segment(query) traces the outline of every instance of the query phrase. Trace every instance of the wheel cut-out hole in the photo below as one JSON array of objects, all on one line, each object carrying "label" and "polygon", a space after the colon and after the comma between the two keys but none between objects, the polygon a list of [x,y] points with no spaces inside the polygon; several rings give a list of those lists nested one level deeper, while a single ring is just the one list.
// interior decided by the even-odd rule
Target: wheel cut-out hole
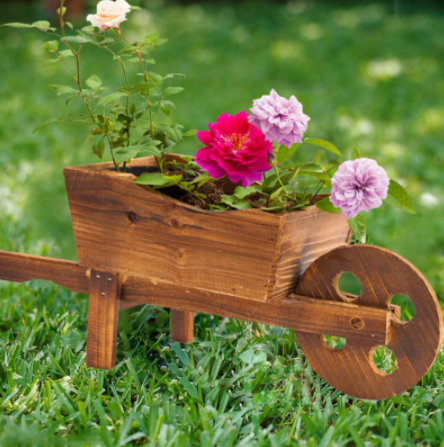
[{"label": "wheel cut-out hole", "polygon": [[385,374],[389,375],[394,373],[397,368],[397,362],[395,354],[386,346],[382,345],[375,348],[372,353],[372,356],[374,364],[378,370]]},{"label": "wheel cut-out hole", "polygon": [[395,309],[395,314],[398,319],[403,322],[408,322],[412,320],[415,314],[415,309],[413,304],[409,297],[405,295],[400,294],[392,297],[390,304],[393,306],[397,306],[397,309]]},{"label": "wheel cut-out hole", "polygon": [[336,350],[342,349],[346,344],[346,339],[344,338],[334,336],[326,335],[322,335],[322,339],[325,345],[330,348]]},{"label": "wheel cut-out hole", "polygon": [[362,285],[359,279],[353,274],[349,272],[345,272],[340,275],[338,282],[338,289],[341,295],[345,301],[352,301],[356,300],[360,296],[362,289]]}]

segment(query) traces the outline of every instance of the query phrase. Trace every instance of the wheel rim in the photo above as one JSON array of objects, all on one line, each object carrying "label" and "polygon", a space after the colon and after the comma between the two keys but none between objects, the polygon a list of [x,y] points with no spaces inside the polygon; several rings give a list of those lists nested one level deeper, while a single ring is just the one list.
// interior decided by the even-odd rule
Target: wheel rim
[{"label": "wheel rim", "polygon": [[353,397],[375,400],[384,399],[408,390],[424,376],[434,362],[439,350],[443,330],[441,312],[435,293],[424,277],[414,266],[397,254],[378,247],[365,245],[343,246],[319,258],[309,267],[296,288],[296,294],[337,301],[346,301],[338,288],[338,279],[343,272],[353,273],[362,283],[362,294],[353,302],[362,305],[387,309],[393,296],[400,294],[408,296],[415,307],[415,315],[411,321],[403,322],[393,316],[390,332],[390,340],[387,346],[397,358],[397,370],[391,374],[384,373],[378,369],[373,360],[373,351],[377,346],[370,340],[365,343],[348,340],[343,348],[336,350],[326,345],[321,334],[314,334],[295,332],[307,359],[315,371],[332,386]]}]

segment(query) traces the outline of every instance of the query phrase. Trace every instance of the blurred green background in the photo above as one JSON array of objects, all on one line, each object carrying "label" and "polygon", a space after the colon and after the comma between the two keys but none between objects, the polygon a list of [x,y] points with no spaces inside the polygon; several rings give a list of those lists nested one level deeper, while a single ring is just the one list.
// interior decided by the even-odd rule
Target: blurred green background
[{"label": "blurred green background", "polygon": [[[304,111],[312,118],[306,136],[329,139],[348,156],[354,147],[364,156],[374,158],[387,169],[389,176],[405,185],[413,197],[418,215],[407,215],[386,205],[367,216],[371,242],[400,253],[421,269],[442,297],[444,293],[442,277],[444,238],[443,223],[444,177],[442,156],[444,136],[444,63],[443,8],[436,2],[316,2],[312,1],[252,2],[199,2],[165,3],[161,0],[138,1],[148,9],[132,13],[131,19],[123,25],[123,31],[131,41],[157,31],[171,42],[157,51],[154,70],[160,73],[180,72],[187,75],[182,84],[187,90],[175,99],[178,108],[171,118],[189,128],[203,129],[221,113],[248,110],[253,100],[274,88],[283,96],[295,94],[304,106]],[[46,38],[37,31],[0,28],[0,167],[1,226],[22,224],[38,247],[46,246],[48,255],[75,259],[75,249],[63,179],[63,166],[97,161],[84,141],[89,130],[79,125],[55,124],[33,135],[33,129],[47,119],[82,112],[81,104],[73,102],[66,106],[63,98],[58,98],[48,84],[69,84],[69,76],[56,65],[42,68],[46,56],[40,45]],[[104,53],[88,47],[83,60],[83,78],[96,73],[108,86],[123,86],[119,65]],[[34,21],[48,17],[41,3],[3,3],[1,21]],[[200,147],[197,140],[191,137],[176,150],[192,154]],[[302,145],[297,157],[308,160],[316,155],[316,147]],[[138,72],[135,64],[129,69],[133,78]],[[86,11],[93,12],[92,2],[86,2]],[[86,24],[85,18],[79,17],[79,25]]]}]

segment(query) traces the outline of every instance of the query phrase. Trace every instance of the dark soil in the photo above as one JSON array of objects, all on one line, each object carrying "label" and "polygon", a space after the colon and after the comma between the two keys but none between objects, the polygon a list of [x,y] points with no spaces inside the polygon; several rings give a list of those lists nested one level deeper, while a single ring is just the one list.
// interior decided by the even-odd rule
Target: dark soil
[{"label": "dark soil", "polygon": [[[223,180],[215,180],[214,182],[205,184],[201,187],[196,187],[195,192],[205,195],[207,198],[206,203],[194,195],[176,186],[165,188],[157,190],[166,195],[182,202],[201,209],[206,209],[207,204],[218,205],[221,201],[223,194],[232,194],[237,185],[233,185]],[[139,176],[147,172],[160,172],[156,167],[129,167],[126,172]],[[168,175],[177,175],[177,171],[172,170],[168,172]],[[187,176],[183,172],[185,180]]]}]

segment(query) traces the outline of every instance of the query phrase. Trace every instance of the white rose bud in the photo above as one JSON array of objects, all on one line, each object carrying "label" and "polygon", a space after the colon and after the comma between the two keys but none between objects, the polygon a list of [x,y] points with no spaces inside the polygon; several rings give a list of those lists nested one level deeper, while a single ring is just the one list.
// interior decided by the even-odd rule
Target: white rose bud
[{"label": "white rose bud", "polygon": [[111,28],[119,28],[120,24],[126,20],[126,14],[131,11],[131,6],[124,0],[116,0],[115,2],[110,0],[105,0],[98,3],[97,8],[97,14],[93,15],[88,15],[87,21],[91,22],[92,26],[99,27],[101,32]]}]

